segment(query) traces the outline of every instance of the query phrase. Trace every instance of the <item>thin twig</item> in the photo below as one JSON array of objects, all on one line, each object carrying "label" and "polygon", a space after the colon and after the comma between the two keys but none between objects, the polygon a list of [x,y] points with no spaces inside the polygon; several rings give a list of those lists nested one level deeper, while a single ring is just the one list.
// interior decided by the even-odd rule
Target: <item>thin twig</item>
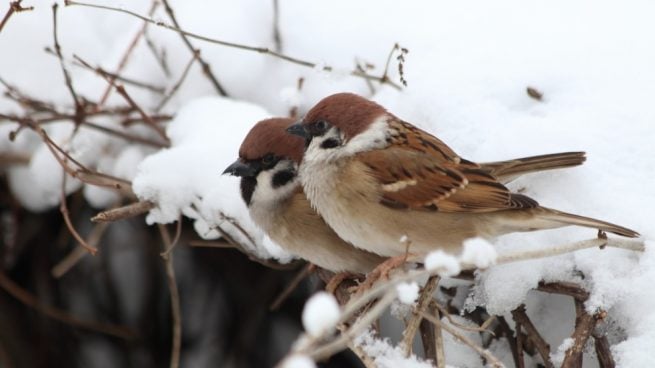
[{"label": "thin twig", "polygon": [[[178,27],[172,26],[163,22],[154,20],[132,11],[103,5],[93,4],[70,0],[65,0],[65,4],[69,6],[73,5],[90,7],[112,11],[127,14],[148,22],[157,26],[165,28],[179,33],[188,37],[215,44],[247,51],[255,52],[268,55],[298,65],[310,68],[316,68],[318,64],[286,55],[286,54],[276,52],[265,47],[259,47],[251,46],[229,42],[211,38],[183,30]],[[372,75],[358,71],[350,71],[350,75],[356,77],[373,80],[383,84],[387,84],[398,90],[403,89],[399,85],[389,80],[379,76]],[[332,72],[335,68],[326,65],[322,67],[322,71]]]},{"label": "thin twig", "polygon": [[589,292],[583,289],[580,285],[570,282],[551,282],[547,283],[542,281],[538,284],[537,290],[549,293],[559,294],[566,295],[570,296],[577,300],[586,301],[589,297]]},{"label": "thin twig", "polygon": [[485,349],[479,346],[469,338],[459,332],[458,330],[446,323],[443,323],[438,319],[433,316],[426,313],[422,313],[424,318],[435,324],[440,326],[441,328],[466,345],[470,347],[486,360],[487,364],[495,368],[505,368],[501,361],[496,358],[492,353]]},{"label": "thin twig", "polygon": [[182,217],[181,214],[178,218],[176,226],[176,231],[173,239],[169,247],[164,250],[160,255],[161,256],[165,259],[169,257],[171,252],[175,247],[179,241],[181,235],[182,225]]},{"label": "thin twig", "polygon": [[273,38],[276,52],[283,52],[282,41],[279,26],[279,0],[273,0]]},{"label": "thin twig", "polygon": [[342,350],[348,345],[348,342],[356,337],[376,320],[392,302],[396,297],[396,293],[395,289],[391,289],[366,313],[359,318],[351,327],[334,340],[322,346],[316,347],[310,346],[305,348],[303,352],[313,359],[316,360],[320,360],[325,359]]},{"label": "thin twig", "polygon": [[403,337],[400,344],[404,349],[405,357],[410,357],[412,354],[412,348],[414,339],[422,319],[421,313],[424,313],[428,308],[433,298],[433,294],[438,284],[440,277],[435,275],[430,277],[423,288],[416,304],[412,312],[412,315],[403,332]]},{"label": "thin twig", "polygon": [[525,368],[525,363],[523,347],[523,334],[521,330],[521,323],[515,320],[516,347],[517,353],[516,351],[517,356],[515,360],[516,364],[516,368]]},{"label": "thin twig", "polygon": [[527,336],[535,345],[536,348],[539,353],[546,368],[555,368],[550,358],[550,346],[540,334],[527,315],[525,311],[525,307],[522,305],[511,312],[516,323],[521,325],[526,330]]},{"label": "thin twig", "polygon": [[24,11],[30,11],[34,9],[33,5],[28,7],[23,7],[19,4],[23,1],[21,0],[16,0],[18,1],[13,1],[9,4],[10,6],[7,12],[0,23],[0,32],[1,32],[11,16],[15,13],[21,12]]},{"label": "thin twig", "polygon": [[196,247],[219,248],[224,249],[228,248],[237,250],[241,253],[247,256],[249,260],[260,264],[266,267],[278,270],[289,270],[297,268],[300,261],[296,261],[285,264],[283,264],[259,258],[249,252],[241,245],[233,239],[219,227],[214,228],[219,232],[225,241],[189,241],[188,245],[191,246]]},{"label": "thin twig", "polygon": [[575,328],[572,336],[573,340],[573,345],[565,352],[565,356],[561,368],[576,368],[582,366],[583,352],[585,345],[591,334],[595,325],[598,320],[595,315],[588,313],[585,309],[584,302],[575,298],[576,316]]},{"label": "thin twig", "polygon": [[110,324],[92,321],[83,320],[71,315],[67,312],[58,308],[41,303],[33,294],[22,288],[9,278],[4,272],[0,270],[0,287],[23,304],[39,312],[48,317],[63,323],[74,327],[109,335],[128,340],[134,339],[136,336],[135,332],[126,327]]},{"label": "thin twig", "polygon": [[[179,368],[181,345],[182,330],[181,317],[181,311],[179,293],[176,281],[172,254],[165,257],[162,257],[164,260],[168,286],[170,294],[172,320],[173,322],[173,328],[171,349],[170,368]],[[162,246],[164,250],[172,247],[173,245],[168,231],[164,225],[160,224],[158,226],[163,241]]]},{"label": "thin twig", "polygon": [[[128,104],[130,106],[136,110],[142,118],[145,124],[151,128],[168,144],[170,144],[170,141],[165,132],[163,128],[154,121],[134,100],[127,92],[125,88],[122,84],[117,84],[113,79],[108,76],[104,74],[99,73],[108,83],[114,87],[121,97],[123,97]],[[87,62],[77,55],[73,55],[73,58],[85,66],[93,70],[97,69],[92,66]]]},{"label": "thin twig", "polygon": [[[446,368],[446,361],[445,356],[443,335],[441,325],[433,324],[435,329],[435,340],[436,360],[437,368]],[[430,305],[430,314],[434,316],[437,320],[441,321],[439,309],[437,306],[437,302],[433,299]]]},{"label": "thin twig", "polygon": [[185,80],[191,68],[196,60],[198,60],[198,53],[194,53],[192,57],[187,64],[178,80],[171,89],[164,97],[157,106],[154,110],[155,112],[159,112],[168,102],[175,94],[179,89]]},{"label": "thin twig", "polygon": [[[115,76],[110,76],[113,82],[114,81],[118,80],[118,76],[126,66],[130,56],[135,49],[139,41],[145,33],[149,22],[145,22],[133,38],[122,57],[116,70]],[[111,92],[113,83],[109,83],[102,96],[98,105],[99,107],[105,104]],[[160,3],[156,0],[153,0],[149,11],[147,16],[152,16]]]},{"label": "thin twig", "polygon": [[156,46],[150,36],[147,29],[144,34],[144,38],[148,47],[153,55],[158,64],[161,68],[163,72],[166,77],[170,77],[171,73],[166,60],[166,49],[162,48],[161,52],[158,51]]},{"label": "thin twig", "polygon": [[72,236],[76,239],[78,243],[92,255],[96,255],[98,248],[87,243],[76,230],[70,218],[70,214],[67,206],[66,199],[66,180],[67,176],[64,171],[62,174],[61,199],[60,197],[60,211],[64,219],[65,223],[69,230]]},{"label": "thin twig", "polygon": [[298,286],[302,280],[303,280],[313,272],[316,267],[313,264],[309,263],[299,271],[280,294],[276,298],[270,306],[268,310],[274,311],[278,309],[282,304],[289,296]]},{"label": "thin twig", "polygon": [[[178,32],[178,33],[187,47],[198,61],[200,62],[204,75],[209,79],[216,90],[220,95],[224,97],[228,95],[224,88],[213,73],[210,64],[200,57],[200,49],[196,49],[193,45],[188,39],[186,34],[182,32]],[[177,20],[173,10],[167,0],[162,0],[166,11],[172,21],[175,28],[180,29],[180,26]]]},{"label": "thin twig", "polygon": [[146,213],[150,210],[155,207],[154,203],[147,201],[139,201],[128,205],[104,211],[99,213],[95,216],[91,218],[92,222],[104,223],[118,221],[120,220],[138,216]]},{"label": "thin twig", "polygon": [[54,3],[52,7],[53,15],[53,25],[54,45],[54,49],[57,56],[59,60],[60,65],[65,81],[65,83],[73,100],[76,112],[76,116],[75,123],[80,125],[83,120],[83,113],[82,100],[78,96],[74,88],[72,83],[72,79],[69,72],[66,67],[62,56],[61,47],[58,40],[58,26],[57,17],[58,3]]},{"label": "thin twig", "polygon": [[[76,265],[81,259],[89,253],[84,248],[76,247],[51,269],[51,275],[56,279],[60,278]],[[99,223],[91,231],[86,241],[91,247],[97,247],[103,235],[108,228],[108,223]]]}]

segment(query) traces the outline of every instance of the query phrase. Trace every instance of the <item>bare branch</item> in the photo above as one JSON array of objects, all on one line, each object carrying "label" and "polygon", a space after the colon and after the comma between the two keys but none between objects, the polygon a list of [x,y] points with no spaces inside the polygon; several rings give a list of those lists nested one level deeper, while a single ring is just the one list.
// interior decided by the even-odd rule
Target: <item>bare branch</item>
[{"label": "bare branch", "polygon": [[0,269],[0,287],[23,304],[39,312],[48,317],[74,327],[109,335],[124,339],[130,340],[136,338],[135,332],[126,327],[92,321],[83,320],[71,315],[67,312],[58,308],[41,303],[35,296],[15,283]]},{"label": "bare branch", "polygon": [[60,205],[60,211],[64,219],[65,223],[73,237],[77,240],[78,243],[92,255],[96,255],[98,248],[87,243],[79,234],[74,227],[70,218],[70,214],[67,206],[65,189],[66,185],[66,180],[67,176],[64,171],[62,174],[62,183]]},{"label": "bare branch", "polygon": [[522,305],[511,312],[513,317],[517,324],[520,324],[526,331],[528,337],[535,345],[539,353],[546,368],[555,368],[550,358],[550,346],[540,334],[525,312],[525,307]]},{"label": "bare branch", "polygon": [[30,11],[34,9],[34,7],[32,6],[26,7],[22,7],[20,3],[24,0],[16,0],[18,1],[14,1],[10,2],[10,6],[7,12],[3,18],[0,22],[0,32],[1,32],[11,16],[15,13],[21,12],[24,11]]},{"label": "bare branch", "polygon": [[270,306],[268,310],[274,311],[278,309],[282,304],[289,296],[298,286],[300,282],[310,275],[316,268],[316,266],[310,263],[308,263],[299,271],[280,294],[276,298]]},{"label": "bare branch", "polygon": [[178,80],[157,106],[154,110],[155,112],[159,112],[168,102],[175,94],[179,89],[185,80],[191,68],[196,60],[198,60],[198,53],[194,53],[194,54],[187,64]]},{"label": "bare branch", "polygon": [[504,366],[501,361],[492,354],[488,350],[484,349],[476,344],[470,339],[446,323],[443,323],[439,320],[433,316],[426,313],[422,313],[423,317],[441,328],[450,334],[458,340],[472,348],[475,351],[482,357],[484,358],[491,367],[498,368],[503,368]]},{"label": "bare branch", "polygon": [[147,201],[140,201],[121,207],[115,208],[98,213],[97,215],[91,218],[91,222],[103,223],[112,222],[120,220],[138,216],[146,213],[150,210],[155,207],[154,203]]},{"label": "bare branch", "polygon": [[[181,311],[178,287],[177,286],[173,264],[173,258],[171,254],[167,256],[163,257],[164,261],[170,295],[172,320],[173,322],[173,330],[170,365],[170,368],[179,368],[179,365],[181,346],[182,326],[181,321]],[[159,224],[158,227],[163,241],[162,248],[164,250],[172,248],[174,244],[172,242],[168,231],[164,225]]]},{"label": "bare branch", "polygon": [[[79,247],[75,247],[72,251],[53,267],[50,274],[56,279],[60,278],[76,265],[81,259],[89,253],[83,248]],[[86,240],[87,244],[93,247],[97,247],[103,235],[108,228],[108,223],[101,223],[94,226]]]},{"label": "bare branch", "polygon": [[65,81],[65,83],[73,100],[75,108],[76,114],[76,118],[75,120],[76,124],[80,124],[83,119],[83,112],[82,101],[77,95],[72,83],[72,79],[69,72],[66,67],[63,58],[60,45],[58,39],[58,26],[57,17],[58,3],[54,3],[52,7],[53,15],[53,23],[54,45],[54,49],[57,56],[59,60],[60,65]]},{"label": "bare branch", "polygon": [[412,315],[403,332],[403,338],[400,345],[404,348],[405,357],[410,357],[412,354],[412,347],[416,332],[417,332],[421,321],[422,321],[422,315],[428,308],[433,298],[433,294],[437,287],[440,277],[435,275],[430,277],[423,288],[416,304],[412,312]]},{"label": "bare branch", "polygon": [[[271,50],[265,47],[257,47],[234,43],[211,38],[183,30],[178,27],[172,26],[163,22],[154,20],[129,10],[116,8],[104,5],[92,4],[70,0],[65,0],[65,4],[69,6],[73,5],[90,7],[128,14],[155,25],[161,27],[177,32],[188,37],[219,45],[268,55],[294,64],[310,68],[316,68],[318,64],[293,57]],[[382,84],[387,84],[398,90],[402,89],[399,85],[385,78],[364,73],[355,70],[348,73],[352,76],[376,81]],[[335,68],[326,65],[321,67],[322,71],[331,72]]]},{"label": "bare branch", "polygon": [[[200,63],[204,74],[209,79],[216,90],[221,96],[226,96],[228,95],[223,86],[221,85],[216,77],[211,70],[211,66],[205,60],[201,58],[200,53],[200,49],[196,49],[188,39],[186,35],[182,32],[178,32],[186,46]],[[169,4],[167,0],[162,0],[166,11],[169,16],[175,27],[175,28],[180,29],[180,27],[173,10]]]},{"label": "bare branch", "polygon": [[[139,30],[131,41],[122,57],[116,70],[116,76],[111,76],[112,81],[119,80],[117,77],[126,66],[130,56],[135,49],[139,41],[145,33],[149,22],[144,22],[143,26]],[[105,90],[102,96],[98,105],[103,106],[106,102],[111,92],[111,87],[114,83],[109,83],[110,85]],[[147,16],[152,16],[160,3],[156,0],[153,0],[149,11]]]}]

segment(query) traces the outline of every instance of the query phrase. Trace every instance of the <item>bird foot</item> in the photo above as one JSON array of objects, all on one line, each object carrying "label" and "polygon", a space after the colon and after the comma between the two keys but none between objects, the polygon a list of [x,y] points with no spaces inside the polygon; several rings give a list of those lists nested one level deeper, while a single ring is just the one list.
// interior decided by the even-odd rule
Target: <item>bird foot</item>
[{"label": "bird foot", "polygon": [[371,288],[378,280],[383,279],[388,280],[391,272],[397,268],[404,265],[407,261],[409,254],[405,254],[400,256],[391,257],[387,259],[376,267],[369,273],[368,273],[364,282],[355,288],[356,295],[359,295],[365,291]]},{"label": "bird foot", "polygon": [[347,272],[341,272],[336,274],[330,279],[326,285],[325,290],[331,294],[335,294],[336,290],[341,284],[343,282],[348,279],[354,279],[358,277],[358,275],[353,273]]}]

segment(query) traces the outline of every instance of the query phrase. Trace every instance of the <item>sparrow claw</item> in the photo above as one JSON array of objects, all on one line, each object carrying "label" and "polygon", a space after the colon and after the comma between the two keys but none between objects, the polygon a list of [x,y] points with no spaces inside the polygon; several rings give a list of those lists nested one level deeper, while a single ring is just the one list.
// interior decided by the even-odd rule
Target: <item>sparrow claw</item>
[{"label": "sparrow claw", "polygon": [[358,275],[348,272],[342,272],[336,274],[330,279],[326,285],[325,290],[329,293],[334,295],[337,289],[345,280],[350,279],[357,279]]},{"label": "sparrow claw", "polygon": [[371,288],[378,280],[383,279],[388,280],[391,272],[397,268],[404,265],[407,262],[408,254],[404,254],[400,256],[391,257],[386,260],[380,264],[367,275],[365,281],[357,287],[356,295],[360,295],[365,291]]}]

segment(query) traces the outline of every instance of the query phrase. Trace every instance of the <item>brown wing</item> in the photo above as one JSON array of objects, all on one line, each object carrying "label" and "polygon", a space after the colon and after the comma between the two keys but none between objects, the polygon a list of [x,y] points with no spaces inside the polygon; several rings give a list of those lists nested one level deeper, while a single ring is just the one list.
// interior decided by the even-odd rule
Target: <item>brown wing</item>
[{"label": "brown wing", "polygon": [[[358,160],[368,167],[372,176],[378,181],[382,192],[380,201],[384,205],[392,208],[447,212],[491,212],[500,210],[538,207],[537,202],[523,195],[510,193],[508,189],[493,177],[480,169],[479,165],[459,158],[453,151],[440,141],[443,146],[436,149],[428,145],[429,149],[417,148],[408,137],[406,142],[394,138],[389,146],[384,149],[364,152],[357,155]],[[428,141],[428,137],[414,137],[414,142]],[[420,143],[420,147],[426,147]]]}]

